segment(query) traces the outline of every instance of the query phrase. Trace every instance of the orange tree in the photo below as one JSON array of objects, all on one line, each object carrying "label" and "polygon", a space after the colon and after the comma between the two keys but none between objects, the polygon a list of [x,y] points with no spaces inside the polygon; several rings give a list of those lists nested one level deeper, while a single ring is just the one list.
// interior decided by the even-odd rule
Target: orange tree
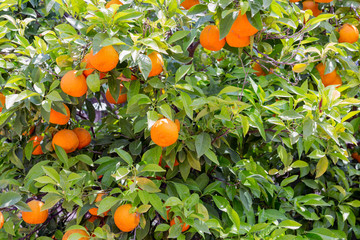
[{"label": "orange tree", "polygon": [[40,0],[25,1],[8,0],[0,2],[0,188],[0,239],[168,239],[360,239],[359,151],[357,141],[360,123],[359,110],[359,9],[359,1],[217,0],[134,0],[106,2],[102,0]]}]

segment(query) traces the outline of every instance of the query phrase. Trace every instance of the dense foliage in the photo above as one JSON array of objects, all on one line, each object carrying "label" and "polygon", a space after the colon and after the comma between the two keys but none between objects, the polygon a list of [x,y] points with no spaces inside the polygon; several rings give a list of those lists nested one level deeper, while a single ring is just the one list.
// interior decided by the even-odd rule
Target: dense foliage
[{"label": "dense foliage", "polygon": [[[180,6],[182,0],[129,0],[105,9],[105,0],[0,0],[0,92],[7,98],[0,114],[0,206],[5,222],[0,232],[0,239],[61,239],[69,227],[86,230],[95,239],[360,239],[360,164],[350,156],[357,157],[360,120],[359,113],[359,43],[339,42],[338,28],[348,23],[358,27],[360,1],[336,1],[318,4],[319,15],[303,8],[303,2],[291,3],[287,0],[204,0],[187,10]],[[70,96],[61,89],[60,80],[69,70],[79,70],[77,77],[88,67],[82,61],[91,48],[94,54],[111,44],[119,55],[119,64],[103,77],[97,69],[86,78],[88,92],[79,98]],[[199,42],[200,32],[209,24],[218,26],[221,40],[228,34],[240,10],[259,31],[250,38],[250,46],[235,49],[227,44],[219,51],[207,51]],[[60,129],[86,128],[91,134],[91,144],[71,153],[58,146],[53,149],[52,140]],[[150,128],[161,117],[180,121],[179,137],[175,144],[162,148],[151,141]],[[120,231],[114,220],[116,208],[130,202],[140,218],[140,224],[133,232]],[[23,221],[21,211],[29,211],[28,202],[35,199],[42,201],[49,214],[44,223],[33,226]],[[69,107],[72,119],[65,125],[49,123],[51,109],[66,114],[64,103]],[[155,50],[165,59],[162,74],[151,77],[152,61],[148,55]],[[321,79],[334,71],[343,83],[340,87],[334,85],[324,86]],[[106,96],[108,88],[113,98],[126,93],[127,101],[121,104],[110,104]],[[39,155],[33,155],[33,136],[42,136]],[[182,233],[182,223],[168,224],[178,215],[190,228]],[[326,68],[321,74],[316,67],[321,61]],[[90,216],[89,210],[95,207],[99,217]],[[83,236],[78,233],[68,238],[74,240]],[[252,68],[256,62],[264,74]],[[105,193],[102,200],[96,198],[98,193]]]}]

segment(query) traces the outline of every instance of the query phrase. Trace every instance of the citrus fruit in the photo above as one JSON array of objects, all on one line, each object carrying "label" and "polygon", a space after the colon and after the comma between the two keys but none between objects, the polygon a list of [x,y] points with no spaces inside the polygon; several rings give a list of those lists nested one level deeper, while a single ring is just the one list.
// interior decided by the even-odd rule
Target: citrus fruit
[{"label": "citrus fruit", "polygon": [[66,231],[64,235],[63,236],[62,240],[68,240],[69,237],[73,234],[77,233],[82,235],[85,236],[78,239],[79,240],[89,240],[90,238],[89,234],[84,230],[80,229],[74,229]]},{"label": "citrus fruit", "polygon": [[63,104],[63,105],[65,109],[67,114],[66,115],[60,112],[58,112],[53,109],[51,109],[50,113],[50,117],[49,122],[54,124],[63,125],[67,124],[70,118],[70,111],[67,105]]},{"label": "citrus fruit", "polygon": [[337,88],[340,87],[342,85],[342,81],[340,76],[338,75],[336,75],[335,78],[331,79],[324,77],[322,80],[323,85],[326,87],[332,85],[338,85],[336,86]]},{"label": "citrus fruit", "polygon": [[159,75],[163,70],[164,63],[162,57],[158,52],[154,51],[147,56],[150,58],[152,65],[152,67],[148,77],[151,77]]},{"label": "citrus fruit", "polygon": [[338,40],[340,44],[345,42],[350,43],[354,43],[358,41],[359,37],[359,32],[357,28],[353,25],[349,24],[345,24],[338,30],[340,36]]},{"label": "citrus fruit", "polygon": [[329,3],[333,1],[334,0],[315,0],[315,2],[322,3]]},{"label": "citrus fruit", "polygon": [[232,31],[238,35],[243,37],[250,36],[251,36],[257,33],[258,31],[259,30],[252,26],[248,19],[246,14],[241,15],[241,11],[239,11],[238,17],[237,17],[232,26],[230,30],[230,32]]},{"label": "citrus fruit", "polygon": [[32,154],[35,155],[39,155],[43,154],[43,152],[40,144],[43,139],[43,137],[41,136],[34,136],[29,139],[29,142],[33,141],[33,150]]},{"label": "citrus fruit", "polygon": [[[115,68],[119,61],[119,55],[118,53],[112,45],[101,48],[102,49],[90,58],[90,64],[96,69],[101,72],[107,72],[112,70]],[[91,54],[93,54],[93,51],[91,51]]]},{"label": "citrus fruit", "polygon": [[261,64],[256,63],[255,62],[252,68],[252,69],[256,71],[255,74],[255,75],[259,77],[260,76],[265,76],[267,75],[264,71],[260,65]]},{"label": "citrus fruit", "polygon": [[31,136],[33,133],[35,129],[35,126],[32,126],[29,131],[30,132],[27,131],[25,131],[21,134],[24,136]]},{"label": "citrus fruit", "polygon": [[89,145],[91,141],[91,136],[89,132],[86,129],[82,128],[76,128],[72,131],[77,135],[79,142],[78,150],[79,149],[81,149]]},{"label": "citrus fruit", "polygon": [[123,5],[123,3],[121,1],[117,0],[112,0],[108,2],[107,3],[105,6],[106,8],[110,8],[111,5],[115,4],[119,5]]},{"label": "citrus fruit", "polygon": [[33,200],[29,202],[26,204],[30,207],[31,211],[29,212],[22,211],[22,217],[23,221],[29,224],[41,224],[45,222],[48,217],[48,210],[41,211],[41,207],[45,204],[42,202],[37,200]]},{"label": "citrus fruit", "polygon": [[174,123],[175,123],[177,127],[179,132],[180,132],[180,126],[181,128],[180,121],[177,119],[175,119]]},{"label": "citrus fruit", "polygon": [[4,218],[2,212],[0,212],[0,230],[3,226],[4,222]]},{"label": "citrus fruit", "polygon": [[121,231],[125,232],[129,232],[133,230],[138,226],[140,221],[140,217],[139,214],[135,213],[130,213],[130,209],[132,208],[132,204],[126,204],[117,208],[117,209],[114,215],[114,221],[116,225]]},{"label": "citrus fruit", "polygon": [[87,85],[85,76],[82,74],[76,76],[77,71],[73,70],[70,70],[72,71],[68,71],[62,78],[61,81],[60,86],[63,92],[71,96],[76,97],[80,97],[84,95],[87,91]]},{"label": "citrus fruit", "polygon": [[4,106],[5,108],[5,97],[1,92],[0,94],[0,100],[1,104],[0,105],[0,113],[2,110]]},{"label": "citrus fruit", "polygon": [[64,130],[61,130],[55,134],[52,140],[52,145],[55,150],[55,145],[57,145],[61,147],[65,150],[66,153],[70,153],[76,150],[79,145],[79,140],[76,134],[72,131],[67,129],[62,129]]},{"label": "citrus fruit", "polygon": [[224,47],[225,43],[225,39],[221,39],[220,41],[220,33],[218,27],[214,25],[208,25],[201,31],[200,38],[200,44],[206,49],[212,51],[218,51],[222,49]]},{"label": "citrus fruit", "polygon": [[304,1],[303,4],[303,10],[311,10],[313,14],[313,16],[317,17],[317,16],[321,14],[322,12],[318,7],[318,3],[313,2],[312,0],[307,0],[309,1]]},{"label": "citrus fruit", "polygon": [[237,34],[233,31],[230,31],[226,37],[226,42],[227,42],[229,46],[234,47],[238,47],[236,48],[242,47],[246,47],[246,46],[250,45],[250,38],[251,37],[247,36],[244,37]]},{"label": "citrus fruit", "polygon": [[[184,223],[182,225],[182,232],[184,232],[188,230],[190,226]],[[170,222],[170,226],[172,226],[176,224],[175,219],[174,217]],[[181,218],[179,217],[176,218],[179,220],[180,224],[181,223],[183,222]]]},{"label": "citrus fruit", "polygon": [[322,82],[324,85],[326,87],[330,85],[340,85],[336,87],[338,87],[342,85],[342,81],[340,76],[337,74],[336,69],[331,72],[332,73],[325,74],[325,66],[323,63],[319,63],[316,67],[320,75]]},{"label": "citrus fruit", "polygon": [[97,218],[98,220],[98,216],[91,216],[88,220],[89,222],[94,223]]},{"label": "citrus fruit", "polygon": [[171,145],[175,143],[177,141],[178,137],[178,133],[179,133],[177,125],[171,120],[166,118],[162,118],[162,119],[157,120],[152,127],[150,131],[151,138],[155,144],[156,144],[162,147],[166,147]]},{"label": "citrus fruit", "polygon": [[[101,193],[97,194],[95,201],[96,202],[100,202],[102,200],[103,196],[107,196],[106,195],[105,193]],[[90,214],[94,216],[98,216],[97,213],[98,208],[91,208],[89,211]],[[110,210],[107,211],[102,214],[105,216],[107,216],[107,215]]]},{"label": "citrus fruit", "polygon": [[91,65],[90,60],[93,55],[92,56],[92,52],[87,54],[86,54],[83,59],[82,62],[85,62],[86,64],[85,68],[87,69],[83,71],[83,73],[86,77],[92,73],[94,72],[95,68]]},{"label": "citrus fruit", "polygon": [[105,95],[108,102],[114,104],[120,104],[125,103],[127,99],[127,95],[126,93],[122,93],[123,91],[123,86],[121,83],[120,88],[119,96],[116,102],[115,100],[111,94],[109,89],[108,88]]},{"label": "citrus fruit", "polygon": [[189,9],[195,5],[199,4],[200,3],[199,0],[184,0],[181,4],[181,6],[185,8],[187,10]]},{"label": "citrus fruit", "polygon": [[298,2],[302,0],[300,0],[288,0],[291,2]]}]

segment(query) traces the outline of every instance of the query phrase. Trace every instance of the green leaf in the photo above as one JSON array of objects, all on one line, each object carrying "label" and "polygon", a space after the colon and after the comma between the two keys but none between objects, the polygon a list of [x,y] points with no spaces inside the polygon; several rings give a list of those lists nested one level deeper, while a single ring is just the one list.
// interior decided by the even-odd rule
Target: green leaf
[{"label": "green leaf", "polygon": [[119,148],[115,149],[115,151],[119,156],[120,157],[127,163],[131,166],[133,164],[133,160],[130,154],[123,150]]},{"label": "green leaf", "polygon": [[55,182],[59,184],[60,182],[60,176],[56,170],[54,168],[46,166],[43,166],[42,168],[46,175],[52,178]]},{"label": "green leaf", "polygon": [[210,149],[209,149],[205,152],[205,156],[211,160],[213,162],[218,165],[219,165],[219,160],[218,162],[217,155]]},{"label": "green leaf", "polygon": [[195,158],[193,154],[191,152],[187,152],[187,160],[191,167],[195,169],[196,170],[201,171],[201,167],[199,159]]},{"label": "green leaf", "polygon": [[116,204],[120,201],[120,199],[115,197],[110,196],[106,196],[108,197],[103,198],[100,202],[98,209],[98,215],[99,215],[107,211]]},{"label": "green leaf", "polygon": [[205,132],[203,132],[196,136],[195,141],[195,145],[198,158],[199,158],[209,150],[211,146],[211,138],[209,134]]},{"label": "green leaf", "polygon": [[219,27],[220,35],[220,40],[226,37],[228,34],[230,30],[238,15],[238,11],[235,10],[231,13],[226,15],[225,18],[220,19]]},{"label": "green leaf", "polygon": [[163,168],[156,164],[147,164],[139,171],[142,172],[147,172],[145,171],[152,172],[166,172]]},{"label": "green leaf", "polygon": [[227,86],[221,90],[218,95],[219,96],[223,95],[221,94],[230,93],[239,93],[237,92],[241,91],[241,89],[237,87],[233,86]]},{"label": "green leaf", "polygon": [[92,92],[96,92],[100,91],[100,79],[98,74],[97,73],[93,73],[86,77],[86,79],[87,85]]},{"label": "green leaf", "polygon": [[284,120],[291,120],[303,118],[303,116],[295,111],[293,110],[287,110],[285,111],[280,114],[280,118],[282,118]]},{"label": "green leaf", "polygon": [[187,36],[190,32],[191,31],[179,31],[175,32],[170,38],[169,37],[168,44],[171,44]]},{"label": "green leaf", "polygon": [[55,145],[55,150],[56,154],[59,158],[59,160],[63,163],[64,163],[65,168],[69,169],[68,164],[68,157],[64,149],[61,147],[57,145]]},{"label": "green leaf", "polygon": [[18,203],[21,199],[21,195],[19,193],[15,192],[2,192],[0,195],[0,208],[4,208],[9,207]]},{"label": "green leaf", "polygon": [[165,103],[166,104],[162,104],[159,108],[160,113],[167,118],[173,120],[173,117],[171,107],[169,105]]},{"label": "green leaf", "polygon": [[328,164],[328,160],[325,155],[324,157],[322,157],[319,161],[316,166],[316,177],[314,178],[319,178],[321,176],[327,171],[328,166],[329,162]]},{"label": "green leaf", "polygon": [[291,220],[285,220],[283,221],[277,226],[282,227],[284,227],[285,228],[294,230],[299,228],[303,225],[295,221]]},{"label": "green leaf", "polygon": [[294,175],[292,176],[287,178],[282,181],[280,185],[282,187],[284,187],[293,182],[297,180],[298,179],[298,175]]},{"label": "green leaf", "polygon": [[155,183],[149,179],[141,177],[137,177],[139,178],[136,178],[136,182],[139,187],[144,190],[150,193],[162,192],[161,191],[158,187],[157,187]]},{"label": "green leaf", "polygon": [[192,64],[188,65],[183,65],[176,71],[175,78],[175,83],[176,83],[184,77],[188,72],[191,69],[192,65]]},{"label": "green leaf", "polygon": [[144,78],[147,79],[151,70],[152,66],[152,63],[150,58],[146,55],[140,54],[138,58],[138,62],[140,70]]}]

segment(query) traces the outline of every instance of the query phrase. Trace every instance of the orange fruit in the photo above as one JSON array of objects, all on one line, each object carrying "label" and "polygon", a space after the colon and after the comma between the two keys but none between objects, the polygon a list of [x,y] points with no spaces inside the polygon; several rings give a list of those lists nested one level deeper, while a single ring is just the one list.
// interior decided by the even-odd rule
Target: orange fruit
[{"label": "orange fruit", "polygon": [[79,141],[79,144],[78,149],[81,149],[89,145],[91,141],[91,136],[89,132],[86,129],[82,128],[76,128],[72,130],[77,136]]},{"label": "orange fruit", "polygon": [[322,82],[324,85],[326,87],[330,85],[340,85],[336,87],[338,87],[342,85],[342,81],[340,76],[337,74],[336,69],[330,73],[326,74],[324,74],[325,72],[325,67],[326,67],[323,63],[319,63],[315,68],[318,70],[321,78]]},{"label": "orange fruit", "polygon": [[329,73],[325,75],[324,72],[325,74],[325,70],[326,66],[322,63],[319,63],[315,68],[317,69],[319,73],[321,78],[328,77],[326,78],[330,78],[332,79],[336,77],[337,73],[336,74],[336,69],[330,73]]},{"label": "orange fruit", "polygon": [[258,63],[255,63],[252,68],[254,70],[258,72],[255,72],[255,75],[259,77],[260,76],[265,76],[267,75],[262,68]]},{"label": "orange fruit", "polygon": [[180,124],[180,121],[177,119],[175,119],[174,123],[175,123],[177,127],[179,132],[180,132],[180,126],[181,128]]},{"label": "orange fruit", "polygon": [[45,222],[48,217],[48,210],[41,211],[41,207],[45,204],[42,202],[37,200],[33,200],[29,202],[26,204],[30,207],[31,211],[29,212],[22,211],[22,217],[23,221],[29,224],[41,224]]},{"label": "orange fruit", "polygon": [[83,73],[85,76],[86,77],[92,73],[94,72],[95,68],[91,65],[90,60],[93,56],[91,50],[91,53],[86,54],[81,62],[85,62],[86,64],[85,68],[87,69],[83,71]]},{"label": "orange fruit", "polygon": [[88,220],[89,222],[94,223],[97,218],[98,220],[98,216],[91,216]]},{"label": "orange fruit", "polygon": [[304,12],[306,10],[311,10],[313,14],[313,16],[317,17],[317,16],[321,14],[322,12],[318,7],[318,3],[316,3],[311,0],[308,0],[303,2],[303,8]]},{"label": "orange fruit", "polygon": [[342,85],[342,81],[340,76],[338,75],[336,75],[335,78],[331,79],[326,78],[326,77],[322,79],[322,83],[323,83],[325,87],[332,85],[337,85],[336,89],[337,88],[340,87]]},{"label": "orange fruit", "polygon": [[[182,223],[182,232],[184,232],[188,230],[190,226],[184,223],[183,225]],[[173,218],[170,222],[170,226],[171,226],[175,225],[176,221],[175,223],[175,218]],[[180,224],[181,223],[183,222],[181,218],[179,217],[176,218],[179,220]]]},{"label": "orange fruit", "polygon": [[0,113],[2,110],[4,106],[5,108],[5,97],[1,92],[0,94],[0,101],[2,106],[0,106]]},{"label": "orange fruit", "polygon": [[250,36],[251,36],[257,33],[258,31],[258,29],[257,29],[250,24],[252,23],[249,22],[246,14],[241,15],[241,11],[239,11],[238,17],[237,17],[230,30],[230,32],[232,31],[238,35],[243,37]]},{"label": "orange fruit", "polygon": [[[100,202],[102,200],[103,196],[107,196],[106,195],[105,193],[100,193],[98,194],[97,195],[97,196],[95,200],[95,202]],[[90,214],[94,216],[98,216],[97,213],[98,208],[91,208],[89,211]],[[107,215],[110,210],[107,211],[102,214],[105,216],[107,216]]]},{"label": "orange fruit", "polygon": [[69,237],[73,234],[77,233],[82,235],[85,236],[78,239],[79,240],[89,240],[90,238],[89,234],[84,230],[80,229],[74,229],[66,231],[64,235],[63,236],[62,240],[68,240]]},{"label": "orange fruit", "polygon": [[338,30],[339,32],[339,36],[340,34],[339,40],[338,38],[339,43],[347,42],[348,43],[354,43],[358,41],[359,37],[359,33],[358,29],[354,26],[350,24],[345,24]]},{"label": "orange fruit", "polygon": [[329,3],[333,1],[334,0],[315,0],[315,2],[322,3]]},{"label": "orange fruit", "polygon": [[40,144],[43,139],[43,136],[34,136],[29,139],[29,143],[31,141],[33,141],[33,150],[32,154],[35,155],[39,155],[43,154],[43,152]]},{"label": "orange fruit", "polygon": [[164,62],[162,57],[158,52],[154,51],[147,56],[150,58],[152,65],[152,67],[148,77],[151,77],[159,75],[163,70]]},{"label": "orange fruit", "polygon": [[51,109],[50,113],[50,117],[49,122],[54,124],[63,125],[67,124],[70,118],[70,111],[67,105],[63,104],[67,114],[65,116],[63,113],[55,111],[54,109]]},{"label": "orange fruit", "polygon": [[31,136],[33,133],[35,129],[35,126],[32,126],[29,131],[30,132],[26,131],[21,134],[24,136]]},{"label": "orange fruit", "polygon": [[298,2],[302,0],[300,0],[288,0],[291,2]]},{"label": "orange fruit", "polygon": [[0,230],[3,226],[4,222],[4,218],[2,212],[0,212]]},{"label": "orange fruit", "polygon": [[121,231],[125,232],[129,232],[133,230],[138,226],[140,221],[140,217],[138,213],[130,213],[130,209],[132,208],[132,204],[126,204],[117,208],[117,209],[114,215],[114,221],[116,225]]},{"label": "orange fruit", "polygon": [[152,127],[150,131],[151,138],[154,143],[162,147],[166,147],[171,145],[175,143],[177,141],[179,133],[177,125],[171,120],[166,118],[162,118],[162,119],[157,120]]},{"label": "orange fruit", "polygon": [[185,8],[187,10],[194,6],[195,5],[200,4],[199,0],[184,0],[181,4],[181,6]]},{"label": "orange fruit", "polygon": [[76,71],[74,70],[70,70],[72,71],[68,71],[62,78],[61,81],[60,86],[63,92],[71,96],[76,97],[80,97],[84,95],[87,91],[87,85],[85,76],[82,74],[76,76]]},{"label": "orange fruit", "polygon": [[225,43],[225,38],[220,40],[220,33],[218,27],[214,25],[208,25],[201,31],[200,38],[200,44],[206,49],[212,51],[218,51],[222,49],[224,47]]},{"label": "orange fruit", "polygon": [[109,89],[108,88],[105,95],[108,102],[114,104],[121,104],[126,102],[127,98],[127,94],[125,93],[121,94],[122,92],[123,86],[121,83],[120,88],[119,96],[116,102],[115,100],[111,94]]},{"label": "orange fruit", "polygon": [[234,30],[231,30],[226,37],[226,42],[227,42],[229,46],[233,47],[237,47],[237,48],[241,47],[245,47],[249,45],[250,45],[250,37],[248,36],[241,36],[233,31]]},{"label": "orange fruit", "polygon": [[[162,166],[162,154],[159,161],[159,164],[157,165]],[[178,159],[175,159],[174,166],[178,166],[179,164],[180,163],[176,160]],[[167,168],[170,168],[170,166],[168,165],[164,166]]]},{"label": "orange fruit", "polygon": [[105,6],[106,8],[110,8],[110,6],[114,4],[123,5],[123,3],[121,1],[117,0],[112,0],[108,2]]},{"label": "orange fruit", "polygon": [[[119,55],[118,53],[112,45],[101,48],[102,49],[90,58],[90,64],[96,69],[101,72],[107,72],[112,70],[115,68],[119,61]],[[91,51],[91,54],[93,54],[93,51]]]},{"label": "orange fruit", "polygon": [[55,145],[57,145],[61,147],[65,150],[66,153],[70,153],[74,151],[78,148],[79,144],[79,140],[77,136],[74,132],[74,131],[66,129],[62,129],[64,130],[61,130],[55,134],[52,140],[52,145],[55,150]]}]

